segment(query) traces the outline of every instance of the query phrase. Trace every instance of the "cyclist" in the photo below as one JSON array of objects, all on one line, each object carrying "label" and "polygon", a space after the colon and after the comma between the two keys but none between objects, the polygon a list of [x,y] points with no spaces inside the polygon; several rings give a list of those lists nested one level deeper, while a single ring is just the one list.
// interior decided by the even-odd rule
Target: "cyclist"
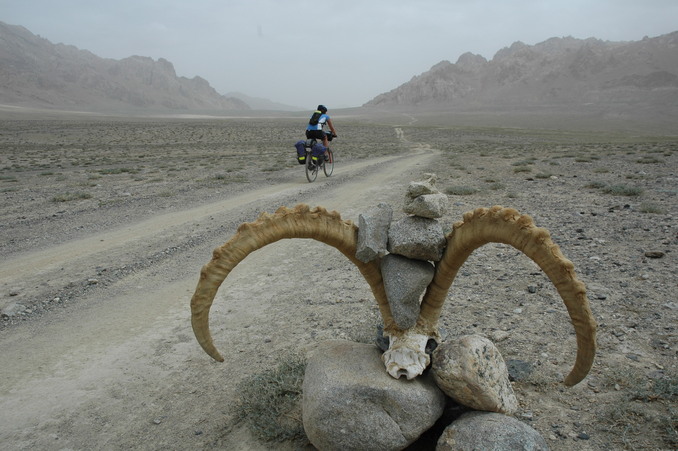
[{"label": "cyclist", "polygon": [[[310,118],[309,123],[306,129],[306,137],[309,139],[321,139],[325,148],[329,147],[329,142],[332,138],[337,137],[336,131],[331,120],[329,115],[327,115],[327,107],[321,104],[317,108]],[[325,125],[329,126],[330,132],[329,133],[323,130]],[[327,152],[325,152],[325,159],[329,159]]]}]

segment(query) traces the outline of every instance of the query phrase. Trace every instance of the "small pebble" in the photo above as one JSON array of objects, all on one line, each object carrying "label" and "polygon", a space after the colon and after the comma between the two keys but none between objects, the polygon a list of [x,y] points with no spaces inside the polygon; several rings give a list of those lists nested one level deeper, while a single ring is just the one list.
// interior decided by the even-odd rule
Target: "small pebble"
[{"label": "small pebble", "polygon": [[659,251],[649,251],[644,253],[645,257],[652,258],[656,259],[664,257],[665,254],[663,252]]}]

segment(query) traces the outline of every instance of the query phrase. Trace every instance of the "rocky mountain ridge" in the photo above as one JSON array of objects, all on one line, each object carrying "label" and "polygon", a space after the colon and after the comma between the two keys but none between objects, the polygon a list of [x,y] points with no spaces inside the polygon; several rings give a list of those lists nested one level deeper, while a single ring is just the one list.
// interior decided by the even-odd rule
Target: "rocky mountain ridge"
[{"label": "rocky mountain ridge", "polygon": [[516,42],[509,47],[500,49],[490,61],[481,56],[469,53],[462,54],[454,65],[448,61],[442,61],[423,74],[414,77],[408,82],[367,102],[364,106],[389,107],[405,106],[412,107],[466,108],[595,105],[606,106],[627,106],[634,105],[671,108],[678,104],[678,31],[657,37],[630,42],[612,42],[595,39],[555,38],[533,45]]},{"label": "rocky mountain ridge", "polygon": [[221,95],[204,79],[197,76],[191,79],[177,76],[173,64],[162,58],[155,60],[149,57],[133,56],[119,60],[101,58],[86,50],[81,50],[73,46],[53,43],[32,33],[23,27],[0,23],[0,103],[21,106],[64,109],[84,109],[98,111],[152,110],[157,111],[204,112],[248,110],[249,106],[240,99]]}]

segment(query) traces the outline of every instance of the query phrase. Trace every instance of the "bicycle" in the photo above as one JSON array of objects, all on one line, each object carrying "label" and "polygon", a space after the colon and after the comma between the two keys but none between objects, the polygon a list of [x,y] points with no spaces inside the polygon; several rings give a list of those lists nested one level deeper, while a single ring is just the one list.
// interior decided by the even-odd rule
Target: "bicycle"
[{"label": "bicycle", "polygon": [[317,139],[307,139],[304,144],[306,155],[305,173],[308,181],[311,182],[315,181],[319,172],[321,167],[326,177],[330,177],[332,175],[334,166],[334,159],[332,150],[327,146],[327,158],[326,160],[322,154],[317,158],[319,162],[318,164],[314,164],[312,157],[312,149],[317,143]]}]

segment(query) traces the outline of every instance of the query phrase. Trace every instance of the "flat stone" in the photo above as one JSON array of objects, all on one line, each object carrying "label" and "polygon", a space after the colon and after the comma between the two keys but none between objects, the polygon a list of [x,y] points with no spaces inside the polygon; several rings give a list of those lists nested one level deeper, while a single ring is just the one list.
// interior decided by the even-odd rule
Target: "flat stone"
[{"label": "flat stone", "polygon": [[422,260],[439,261],[442,257],[446,242],[443,230],[439,222],[433,219],[424,218],[413,216],[407,216],[398,221],[392,222],[388,232],[388,251],[392,253],[415,259]]},{"label": "flat stone", "polygon": [[381,268],[385,291],[394,320],[401,329],[409,329],[415,325],[420,311],[420,302],[422,295],[433,278],[435,270],[433,265],[426,261],[410,259],[396,254],[388,254],[382,259]]},{"label": "flat stone", "polygon": [[378,206],[367,213],[359,215],[358,222],[358,238],[356,254],[356,258],[365,263],[383,256],[387,253],[388,231],[392,217],[392,208],[387,204],[381,202]]}]

